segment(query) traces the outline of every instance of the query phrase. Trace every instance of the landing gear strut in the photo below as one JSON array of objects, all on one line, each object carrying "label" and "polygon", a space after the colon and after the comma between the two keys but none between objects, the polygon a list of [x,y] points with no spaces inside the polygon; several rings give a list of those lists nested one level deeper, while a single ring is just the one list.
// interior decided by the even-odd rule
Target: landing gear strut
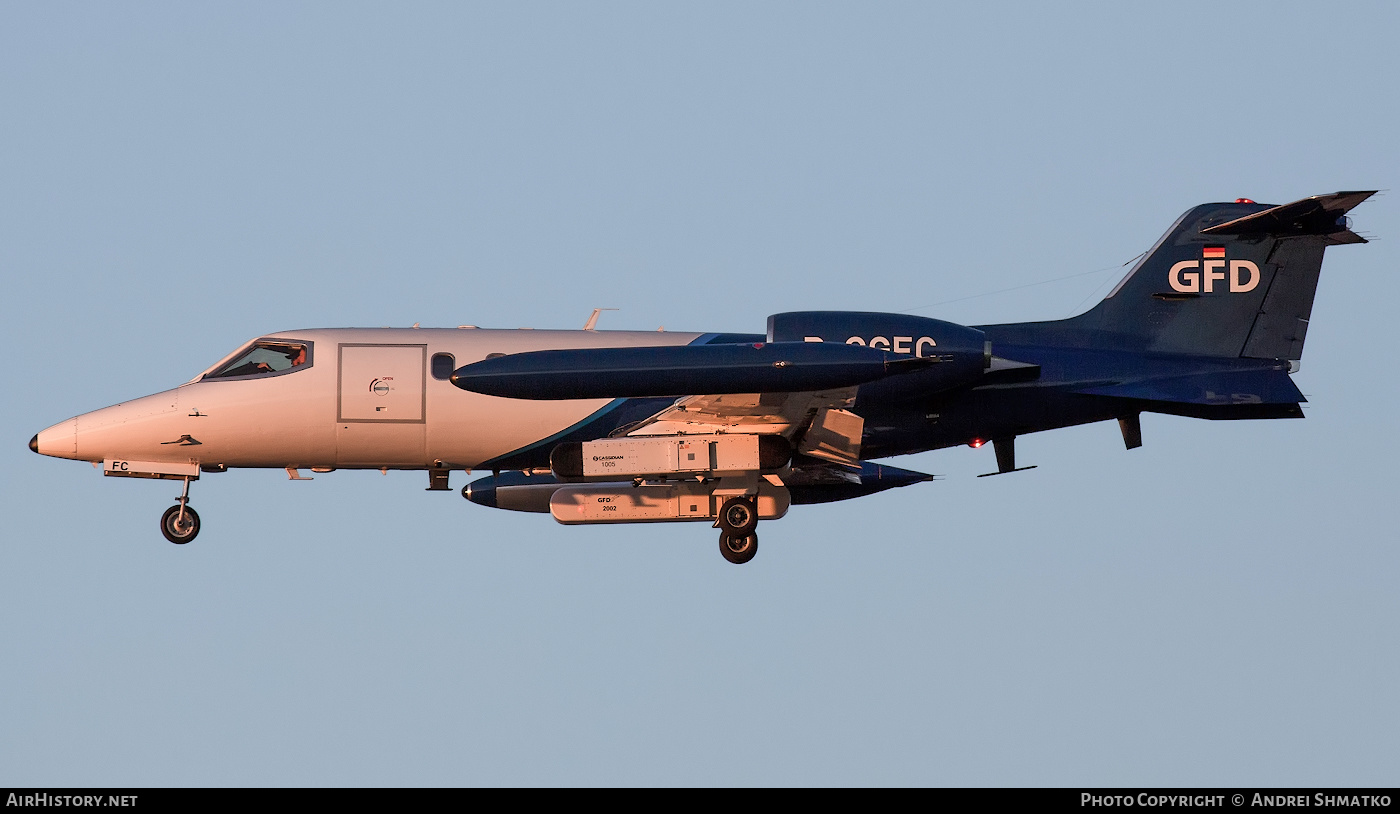
[{"label": "landing gear strut", "polygon": [[185,476],[182,494],[177,500],[177,505],[169,507],[163,514],[160,522],[161,530],[166,539],[172,543],[182,545],[194,540],[200,529],[200,520],[198,515],[189,505],[189,490],[190,478]]}]

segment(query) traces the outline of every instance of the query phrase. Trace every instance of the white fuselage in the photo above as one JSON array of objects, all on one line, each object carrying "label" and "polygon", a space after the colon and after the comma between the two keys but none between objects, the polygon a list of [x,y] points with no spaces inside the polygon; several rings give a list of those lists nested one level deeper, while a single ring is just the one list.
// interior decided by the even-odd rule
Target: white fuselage
[{"label": "white fuselage", "polygon": [[494,355],[549,349],[689,344],[703,334],[671,332],[501,330],[467,329],[320,329],[277,333],[252,341],[225,359],[234,359],[258,341],[306,345],[306,360],[279,372],[218,378],[221,362],[192,381],[171,390],[86,413],[43,430],[35,438],[36,451],[51,456],[97,462],[116,459],[234,467],[468,469],[559,433],[607,405],[607,399],[536,401],[497,398],[458,389],[441,373]]}]

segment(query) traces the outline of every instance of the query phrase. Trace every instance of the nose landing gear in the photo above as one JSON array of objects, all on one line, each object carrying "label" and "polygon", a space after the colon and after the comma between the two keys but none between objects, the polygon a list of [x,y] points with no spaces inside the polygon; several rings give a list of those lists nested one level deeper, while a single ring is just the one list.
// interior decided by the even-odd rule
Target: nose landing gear
[{"label": "nose landing gear", "polygon": [[183,493],[177,500],[177,505],[169,507],[162,515],[160,525],[162,533],[169,542],[180,545],[188,543],[196,537],[200,529],[200,520],[198,515],[189,505],[189,490],[190,478],[185,476]]}]

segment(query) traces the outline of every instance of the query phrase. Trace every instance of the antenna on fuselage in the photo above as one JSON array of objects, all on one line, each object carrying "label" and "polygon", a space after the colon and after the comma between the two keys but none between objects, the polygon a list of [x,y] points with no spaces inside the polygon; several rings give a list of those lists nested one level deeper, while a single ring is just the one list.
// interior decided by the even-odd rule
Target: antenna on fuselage
[{"label": "antenna on fuselage", "polygon": [[592,331],[596,330],[596,325],[602,311],[616,311],[620,309],[616,308],[595,308],[583,328],[586,331]]}]

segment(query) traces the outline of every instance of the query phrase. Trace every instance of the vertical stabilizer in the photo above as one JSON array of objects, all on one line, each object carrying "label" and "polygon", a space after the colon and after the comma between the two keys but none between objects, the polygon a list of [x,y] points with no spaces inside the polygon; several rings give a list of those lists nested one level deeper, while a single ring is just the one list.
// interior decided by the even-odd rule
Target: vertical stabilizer
[{"label": "vertical stabilizer", "polygon": [[1299,360],[1326,246],[1367,242],[1350,230],[1345,213],[1375,193],[1365,191],[1316,196],[1278,207],[1245,201],[1199,205],[1183,215],[1101,303],[1065,326],[1090,335],[1094,346],[1178,354]]}]

